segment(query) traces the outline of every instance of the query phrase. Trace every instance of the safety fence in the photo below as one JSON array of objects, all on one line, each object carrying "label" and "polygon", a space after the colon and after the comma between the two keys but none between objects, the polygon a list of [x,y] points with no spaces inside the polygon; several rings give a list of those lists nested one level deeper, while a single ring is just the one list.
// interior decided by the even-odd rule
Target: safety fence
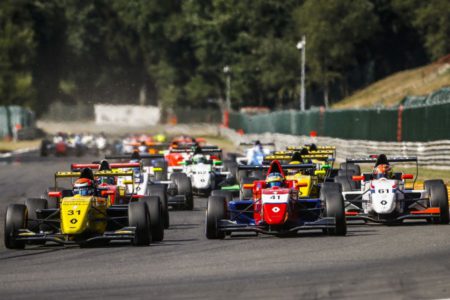
[{"label": "safety fence", "polygon": [[302,112],[291,110],[251,116],[246,114],[234,113],[229,113],[229,126],[234,129],[241,130],[247,133],[262,133],[266,132],[299,135],[312,135],[351,139],[382,141],[430,141],[450,138],[450,88],[444,88],[416,101],[407,98],[402,102],[406,104],[393,108],[387,108],[332,110],[319,109]]},{"label": "safety fence", "polygon": [[281,134],[277,133],[249,134],[240,134],[230,128],[221,127],[221,135],[234,142],[237,147],[240,142],[251,142],[257,140],[264,142],[273,142],[276,146],[278,150],[283,150],[288,146],[315,143],[319,145],[332,145],[337,147],[337,160],[342,161],[350,157],[367,157],[370,155],[384,153],[389,156],[413,156],[418,157],[419,165],[440,169],[448,169],[450,166],[450,140],[440,140],[429,142],[386,142],[362,140],[350,140],[337,138],[323,137],[316,137]]}]

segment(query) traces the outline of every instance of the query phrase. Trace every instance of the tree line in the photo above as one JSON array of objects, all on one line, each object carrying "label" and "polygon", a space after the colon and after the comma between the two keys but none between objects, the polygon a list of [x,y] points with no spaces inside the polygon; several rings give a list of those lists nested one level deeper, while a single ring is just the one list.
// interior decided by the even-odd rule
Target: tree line
[{"label": "tree line", "polygon": [[[255,0],[249,1],[233,0],[4,0],[0,2],[0,105],[16,104],[30,106],[40,115],[55,101],[67,103],[136,103],[157,104],[166,108],[178,106],[202,107],[223,103],[226,91],[226,76],[230,75],[232,104],[234,108],[263,105],[275,108],[297,108],[300,88],[300,52],[295,46],[302,36],[306,35],[306,70],[307,106],[318,106],[335,102],[355,90],[396,71],[429,63],[450,52],[450,2],[446,0]],[[224,66],[229,66],[229,74],[224,73]]]}]

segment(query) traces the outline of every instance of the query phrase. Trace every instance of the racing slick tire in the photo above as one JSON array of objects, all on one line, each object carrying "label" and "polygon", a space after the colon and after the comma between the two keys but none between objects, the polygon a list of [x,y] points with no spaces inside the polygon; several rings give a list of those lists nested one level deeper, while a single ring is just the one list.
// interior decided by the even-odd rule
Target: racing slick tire
[{"label": "racing slick tire", "polygon": [[28,216],[27,225],[27,229],[28,229],[35,232],[41,230],[39,229],[43,229],[44,225],[40,226],[40,222],[38,221],[37,220],[37,215],[36,211],[40,209],[46,209],[48,206],[47,201],[46,199],[38,198],[30,198],[25,200],[25,205],[27,208]]},{"label": "racing slick tire", "polygon": [[221,190],[214,190],[211,192],[211,196],[221,196],[225,198],[227,205],[233,199],[233,195],[231,191]]},{"label": "racing slick tire", "polygon": [[174,182],[177,187],[178,193],[180,195],[185,195],[186,198],[185,207],[186,210],[192,210],[194,206],[192,187],[191,181],[187,175],[183,173],[173,173],[171,176],[171,181]]},{"label": "racing slick tire", "polygon": [[321,191],[330,190],[335,191],[341,193],[343,190],[342,185],[340,183],[334,182],[323,182],[321,186]]},{"label": "racing slick tire", "polygon": [[162,215],[162,207],[160,199],[158,196],[147,196],[139,199],[142,202],[146,202],[149,211],[150,219],[150,225],[151,231],[152,241],[159,242],[164,239],[164,225]]},{"label": "racing slick tire", "polygon": [[243,186],[245,184],[250,184],[257,180],[258,180],[258,178],[252,177],[246,177],[242,178],[240,186],[240,199],[252,199],[253,195],[253,190],[251,189],[244,189]]},{"label": "racing slick tire", "polygon": [[152,196],[158,196],[160,200],[161,204],[162,217],[165,230],[166,229],[168,229],[170,225],[169,216],[168,202],[167,191],[167,186],[165,185],[150,185],[149,188],[149,195]]},{"label": "racing slick tire", "polygon": [[334,178],[334,182],[339,183],[342,187],[342,191],[345,192],[355,190],[357,189],[357,183],[353,181],[351,176],[345,176],[339,175]]},{"label": "racing slick tire", "polygon": [[224,171],[227,171],[231,173],[231,177],[232,175],[235,179],[237,176],[237,169],[238,165],[236,161],[228,160],[223,161]]},{"label": "racing slick tire", "polygon": [[149,211],[146,202],[131,202],[128,206],[128,218],[129,226],[135,227],[135,235],[132,241],[133,245],[138,246],[145,246],[150,244],[152,240],[150,225],[151,223]]},{"label": "racing slick tire", "polygon": [[440,216],[432,219],[433,224],[449,224],[449,210],[448,199],[447,188],[442,180],[428,180],[424,182],[424,189],[428,192],[430,200],[430,207],[440,207]]},{"label": "racing slick tire", "polygon": [[[350,171],[351,174],[353,172],[352,176],[353,175],[360,175],[361,173],[361,169],[359,165],[358,164],[350,163],[341,163],[340,166],[340,170],[344,170]],[[343,173],[342,175],[344,175]]]},{"label": "racing slick tire", "polygon": [[10,204],[7,208],[6,212],[4,230],[4,243],[6,248],[11,249],[24,249],[25,245],[25,242],[16,240],[16,235],[18,230],[26,228],[27,214],[27,210],[25,205],[21,204]]},{"label": "racing slick tire", "polygon": [[347,228],[345,214],[345,207],[343,199],[342,194],[336,191],[330,190],[321,191],[321,197],[325,202],[325,216],[330,217],[335,217],[335,228],[329,228],[327,231],[328,234],[338,236],[345,236],[347,232]]},{"label": "racing slick tire", "polygon": [[225,198],[221,196],[210,196],[207,201],[206,220],[206,224],[205,233],[207,239],[225,239],[225,232],[219,231],[218,226],[218,220],[225,219],[226,215],[225,202]]},{"label": "racing slick tire", "polygon": [[155,162],[155,166],[156,168],[160,168],[163,170],[155,172],[155,180],[162,181],[167,180],[167,162],[164,160],[159,160]]}]

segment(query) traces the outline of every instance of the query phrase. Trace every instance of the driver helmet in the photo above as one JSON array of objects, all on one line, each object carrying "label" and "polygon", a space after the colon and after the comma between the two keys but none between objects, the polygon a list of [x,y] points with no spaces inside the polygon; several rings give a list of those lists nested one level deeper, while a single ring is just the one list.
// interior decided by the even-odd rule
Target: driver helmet
[{"label": "driver helmet", "polygon": [[[299,171],[298,169],[297,169],[287,169],[289,175],[294,175],[300,172]],[[289,164],[295,164],[293,165],[300,164],[302,163],[299,161],[294,161],[296,160],[289,162]]]},{"label": "driver helmet", "polygon": [[90,195],[94,195],[95,188],[94,187],[94,181],[90,179],[86,178],[80,178],[75,181],[75,182],[73,186],[73,191],[74,195],[86,196]]},{"label": "driver helmet", "polygon": [[197,155],[194,155],[192,159],[194,163],[205,163],[206,161],[206,159],[204,155],[200,154],[195,154]]},{"label": "driver helmet", "polygon": [[392,173],[392,169],[390,165],[386,164],[381,164],[375,167],[373,172],[374,176],[376,179],[381,178],[388,178],[390,177]]},{"label": "driver helmet", "polygon": [[[133,171],[135,177],[140,177],[141,173],[141,168],[139,167],[134,167],[130,169]],[[136,159],[132,159],[131,158],[130,163],[140,163],[140,160]]]},{"label": "driver helmet", "polygon": [[279,173],[278,172],[274,172],[269,174],[266,179],[266,183],[269,187],[273,187],[278,186],[276,187],[281,187],[284,180],[283,176]]}]

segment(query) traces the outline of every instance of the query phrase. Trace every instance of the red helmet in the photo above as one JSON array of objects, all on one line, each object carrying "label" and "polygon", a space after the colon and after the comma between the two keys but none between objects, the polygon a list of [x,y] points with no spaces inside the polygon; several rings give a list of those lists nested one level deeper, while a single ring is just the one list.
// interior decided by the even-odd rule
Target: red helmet
[{"label": "red helmet", "polygon": [[95,188],[94,190],[94,184],[93,180],[86,178],[80,178],[76,180],[73,186],[73,190],[74,194],[78,194],[82,196],[93,195],[94,195]]}]

